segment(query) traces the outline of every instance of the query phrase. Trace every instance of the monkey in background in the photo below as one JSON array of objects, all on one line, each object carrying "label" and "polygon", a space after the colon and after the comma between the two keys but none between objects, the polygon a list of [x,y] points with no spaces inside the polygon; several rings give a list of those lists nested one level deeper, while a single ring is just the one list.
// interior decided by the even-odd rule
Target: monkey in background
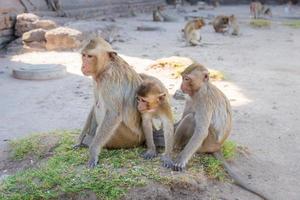
[{"label": "monkey in background", "polygon": [[272,17],[272,13],[270,8],[265,8],[265,7],[260,1],[254,0],[250,3],[250,14],[254,17],[252,18],[256,19],[261,17],[261,15]]},{"label": "monkey in background", "polygon": [[75,148],[81,146],[84,142],[85,137],[89,134],[93,134],[94,124],[96,128],[95,134],[90,143],[88,143],[90,156],[88,163],[88,167],[92,168],[96,166],[98,162],[98,157],[103,147],[110,148],[130,148],[143,144],[145,137],[142,130],[141,123],[141,117],[137,108],[136,91],[142,82],[142,78],[120,57],[104,39],[99,37],[91,40],[82,50],[82,73],[86,76],[91,76],[93,80],[95,102],[90,112],[84,128],[79,137],[78,144],[74,146]]},{"label": "monkey in background", "polygon": [[205,24],[204,20],[201,18],[197,18],[199,19],[194,19],[188,22],[187,23],[184,28],[183,30],[184,36],[185,39],[187,44],[193,46],[200,45],[201,38],[200,34],[200,30]]},{"label": "monkey in background", "polygon": [[229,17],[224,15],[220,15],[216,17],[215,17],[212,23],[213,27],[215,31],[215,32],[220,33],[224,33],[228,31],[229,25]]},{"label": "monkey in background", "polygon": [[175,132],[175,140],[174,147],[178,149],[183,149],[176,158],[174,165],[174,170],[181,171],[185,168],[188,162],[196,152],[205,153],[212,153],[222,163],[224,167],[236,184],[249,191],[265,199],[269,199],[250,185],[245,182],[241,177],[233,172],[231,168],[224,158],[220,150],[225,141],[228,137],[232,128],[232,112],[230,103],[228,99],[217,87],[210,83],[209,78],[209,72],[203,65],[196,63],[189,65],[181,74],[182,76],[181,90],[185,93],[189,95],[189,97],[186,101],[184,111],[182,117],[177,126]]},{"label": "monkey in background", "polygon": [[145,159],[151,159],[157,156],[156,147],[154,143],[153,134],[153,119],[158,117],[162,123],[163,130],[164,134],[165,147],[165,151],[161,158],[164,167],[169,168],[173,168],[173,162],[171,158],[171,155],[173,148],[174,133],[172,112],[170,104],[170,97],[167,89],[160,80],[154,77],[144,74],[140,74],[143,80],[143,82],[137,90],[136,96],[138,103],[137,108],[141,114],[142,120],[142,128],[146,138],[147,150],[142,156]]},{"label": "monkey in background", "polygon": [[240,30],[237,19],[235,15],[231,15],[230,17],[229,15],[229,31],[231,35],[235,35],[235,36],[239,35]]},{"label": "monkey in background", "polygon": [[163,7],[161,6],[156,6],[158,7],[154,10],[153,11],[153,21],[158,22],[163,22],[164,20],[163,16],[162,16],[161,12],[163,9]]}]

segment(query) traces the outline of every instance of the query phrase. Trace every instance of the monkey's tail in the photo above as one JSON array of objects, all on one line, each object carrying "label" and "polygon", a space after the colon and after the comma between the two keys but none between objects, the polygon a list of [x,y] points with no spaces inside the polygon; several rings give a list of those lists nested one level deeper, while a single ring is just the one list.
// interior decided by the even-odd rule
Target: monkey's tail
[{"label": "monkey's tail", "polygon": [[258,190],[247,183],[246,183],[244,179],[243,179],[238,175],[234,172],[228,163],[224,158],[221,152],[219,151],[215,152],[213,154],[222,164],[225,169],[229,175],[234,181],[235,184],[248,191],[260,197],[265,200],[270,200],[272,199],[266,196],[266,195],[259,191]]}]

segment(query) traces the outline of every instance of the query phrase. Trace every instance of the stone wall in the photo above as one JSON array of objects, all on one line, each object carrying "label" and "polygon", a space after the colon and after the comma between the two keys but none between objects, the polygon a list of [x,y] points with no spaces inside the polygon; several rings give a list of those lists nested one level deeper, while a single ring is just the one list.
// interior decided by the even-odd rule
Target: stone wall
[{"label": "stone wall", "polygon": [[151,10],[158,5],[162,4],[166,1],[162,0],[0,0],[0,50],[7,43],[15,38],[14,31],[14,25],[16,21],[16,15],[25,12],[33,13],[39,16],[66,17],[74,17],[80,19],[98,17],[108,17],[129,16],[136,12],[146,12]]}]

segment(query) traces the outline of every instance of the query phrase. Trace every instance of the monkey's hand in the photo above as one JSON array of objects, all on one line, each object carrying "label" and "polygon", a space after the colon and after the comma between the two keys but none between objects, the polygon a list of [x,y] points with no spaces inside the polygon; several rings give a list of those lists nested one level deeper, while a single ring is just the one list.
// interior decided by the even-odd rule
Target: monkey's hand
[{"label": "monkey's hand", "polygon": [[166,168],[174,168],[174,163],[170,157],[166,155],[162,155],[161,160],[162,162],[162,166]]},{"label": "monkey's hand", "polygon": [[87,167],[91,169],[96,167],[98,163],[98,158],[96,157],[94,158],[90,158],[90,160],[88,162],[88,166]]},{"label": "monkey's hand", "polygon": [[176,161],[175,162],[175,163],[173,167],[173,170],[176,171],[183,171],[186,167],[186,165],[187,163],[183,161],[178,160]]},{"label": "monkey's hand", "polygon": [[154,150],[147,150],[146,152],[142,153],[142,155],[141,156],[145,159],[147,160],[152,159],[157,156],[157,152]]},{"label": "monkey's hand", "polygon": [[71,147],[73,148],[71,149],[76,150],[80,148],[84,148],[82,147],[86,148],[89,146],[83,143],[78,143],[80,144],[76,144]]}]

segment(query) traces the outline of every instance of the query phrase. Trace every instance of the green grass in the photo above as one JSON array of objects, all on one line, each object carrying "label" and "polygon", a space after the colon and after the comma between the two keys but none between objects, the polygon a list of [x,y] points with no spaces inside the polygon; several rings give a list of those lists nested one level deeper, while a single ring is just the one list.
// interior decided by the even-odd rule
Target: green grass
[{"label": "green grass", "polygon": [[[17,173],[8,177],[0,183],[0,199],[14,200],[17,199],[28,199],[32,200],[37,199],[56,199],[62,195],[70,195],[79,194],[85,191],[89,191],[94,193],[101,199],[118,199],[127,192],[130,188],[138,186],[143,186],[151,182],[156,182],[164,184],[168,184],[172,182],[174,173],[169,170],[162,169],[160,159],[156,158],[151,161],[146,161],[140,158],[140,153],[145,150],[141,148],[114,150],[103,150],[100,155],[100,165],[94,169],[88,169],[85,165],[88,160],[88,153],[87,149],[74,150],[71,148],[79,131],[61,131],[59,132],[37,135],[12,142],[13,151],[13,159],[16,163],[23,159],[33,158],[41,161],[37,166]],[[220,164],[216,159],[209,155],[200,155],[192,159],[191,166],[185,173],[200,173],[204,171],[208,176],[222,181],[226,175]],[[235,144],[230,142],[225,144],[223,150],[224,154],[230,157],[234,156]],[[44,145],[45,141],[49,141],[52,137],[56,138],[50,146]],[[51,156],[45,156],[49,150],[52,152]]]},{"label": "green grass", "polygon": [[271,22],[270,20],[262,19],[253,19],[250,21],[250,25],[253,27],[258,28],[267,28],[271,26]]},{"label": "green grass", "polygon": [[290,26],[288,27],[295,28],[300,28],[300,20],[294,20],[292,21],[288,21],[283,23],[283,25]]}]

